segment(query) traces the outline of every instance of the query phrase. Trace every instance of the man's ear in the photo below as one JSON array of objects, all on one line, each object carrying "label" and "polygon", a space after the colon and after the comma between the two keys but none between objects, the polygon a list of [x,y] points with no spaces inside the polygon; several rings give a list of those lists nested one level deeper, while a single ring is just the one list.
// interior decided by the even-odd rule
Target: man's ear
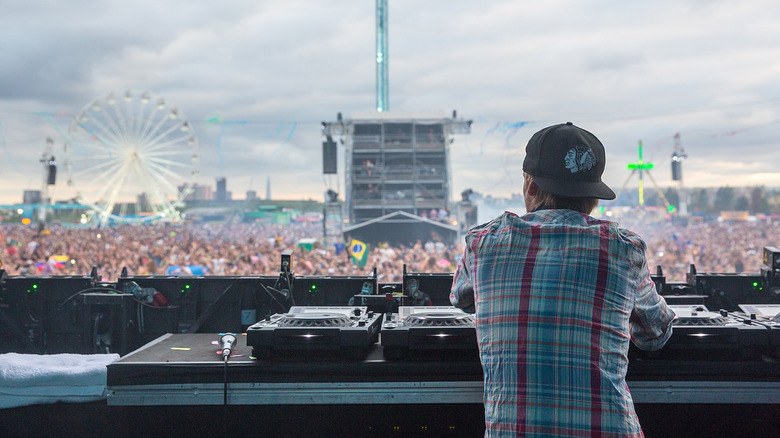
[{"label": "man's ear", "polygon": [[538,187],[536,183],[532,180],[531,180],[528,186],[528,195],[532,196],[536,196]]}]

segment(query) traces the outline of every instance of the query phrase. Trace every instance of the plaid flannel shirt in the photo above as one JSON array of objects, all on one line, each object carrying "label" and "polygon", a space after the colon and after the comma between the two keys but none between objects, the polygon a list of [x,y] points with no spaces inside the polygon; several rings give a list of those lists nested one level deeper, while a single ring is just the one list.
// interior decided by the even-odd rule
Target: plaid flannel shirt
[{"label": "plaid flannel shirt", "polygon": [[629,340],[645,351],[660,349],[671,336],[674,314],[657,293],[646,263],[645,244],[639,236],[608,221],[599,220],[571,210],[551,209],[532,212],[521,217],[508,212],[488,223],[471,229],[467,235],[465,252],[456,271],[450,298],[453,305],[467,309],[474,306],[480,355],[484,373],[484,399],[487,437],[523,436],[588,437],[643,437],[626,380]]}]

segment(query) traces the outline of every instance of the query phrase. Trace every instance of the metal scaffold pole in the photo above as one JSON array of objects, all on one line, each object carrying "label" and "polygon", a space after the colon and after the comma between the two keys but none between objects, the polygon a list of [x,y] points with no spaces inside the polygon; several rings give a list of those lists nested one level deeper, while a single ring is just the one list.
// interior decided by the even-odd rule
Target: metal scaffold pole
[{"label": "metal scaffold pole", "polygon": [[388,11],[387,0],[376,0],[376,106],[377,112],[385,112],[389,110],[388,85],[389,80],[388,69]]}]

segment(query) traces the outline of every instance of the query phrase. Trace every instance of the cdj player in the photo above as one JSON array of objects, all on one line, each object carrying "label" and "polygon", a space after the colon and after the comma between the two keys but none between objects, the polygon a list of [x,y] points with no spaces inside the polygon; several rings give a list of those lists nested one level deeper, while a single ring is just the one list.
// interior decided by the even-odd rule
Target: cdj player
[{"label": "cdj player", "polygon": [[313,351],[342,353],[348,357],[359,358],[365,357],[368,348],[378,341],[381,318],[381,314],[367,311],[367,307],[354,306],[344,307],[313,307],[293,306],[288,313],[271,315],[268,319],[259,321],[247,328],[247,344],[253,348],[253,355],[258,358],[268,358],[275,354],[285,353],[294,355]]},{"label": "cdj player", "polygon": [[646,358],[693,360],[746,360],[759,358],[769,347],[771,330],[767,325],[754,323],[747,319],[726,311],[712,312],[705,305],[669,305],[676,315],[673,324],[673,335],[660,351],[648,352],[633,350],[636,355]]},{"label": "cdj player", "polygon": [[438,357],[455,355],[462,358],[478,357],[478,351],[474,315],[466,313],[459,309],[451,306],[400,306],[397,314],[387,314],[382,327],[381,342],[385,358],[392,359],[398,359],[408,357]]},{"label": "cdj player", "polygon": [[780,322],[780,304],[740,304],[739,307],[742,311],[752,319],[765,320],[772,320],[776,322]]},{"label": "cdj player", "polygon": [[769,356],[776,360],[780,359],[780,304],[740,304],[739,307],[744,313],[744,319],[754,324],[766,326],[770,328],[770,351]]}]

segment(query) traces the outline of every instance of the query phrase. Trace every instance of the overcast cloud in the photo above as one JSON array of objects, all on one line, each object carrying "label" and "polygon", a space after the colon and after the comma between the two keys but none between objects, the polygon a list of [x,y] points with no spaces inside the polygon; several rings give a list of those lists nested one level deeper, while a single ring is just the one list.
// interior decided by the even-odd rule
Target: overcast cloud
[{"label": "overcast cloud", "polygon": [[[672,184],[669,166],[674,134],[679,133],[688,158],[684,164],[685,186],[780,186],[778,135],[780,131],[780,4],[772,0],[678,0],[643,2],[608,0],[526,2],[489,0],[389,0],[390,111],[458,111],[458,116],[475,121],[470,135],[458,136],[450,151],[453,197],[466,188],[500,197],[522,191],[521,166],[526,142],[534,132],[549,124],[571,121],[595,133],[606,146],[608,159],[605,181],[617,191],[628,179],[627,163],[637,161],[637,143],[643,141],[645,160],[657,164],[652,174],[661,187]],[[202,149],[198,183],[212,185],[223,170],[234,198],[243,198],[249,188],[263,196],[270,177],[274,199],[321,199],[326,188],[343,189],[343,175],[325,181],[322,175],[320,122],[375,108],[375,1],[281,0],[214,2],[186,1],[0,1],[0,203],[21,202],[22,190],[41,188],[40,158],[47,136],[55,140],[55,156],[60,154],[72,117],[93,100],[126,90],[147,90],[178,107],[189,119]],[[52,192],[56,200],[74,196],[61,177]],[[224,121],[247,122],[221,125],[205,122],[218,114]]]}]

